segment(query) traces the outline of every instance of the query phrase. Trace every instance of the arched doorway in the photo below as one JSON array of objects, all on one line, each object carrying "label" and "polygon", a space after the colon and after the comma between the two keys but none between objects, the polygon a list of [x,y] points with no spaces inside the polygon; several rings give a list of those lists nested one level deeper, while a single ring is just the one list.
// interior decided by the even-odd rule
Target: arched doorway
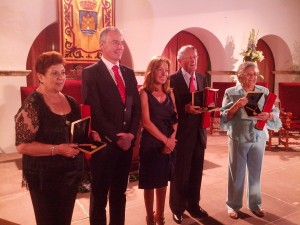
[{"label": "arched doorway", "polygon": [[170,73],[173,73],[179,69],[179,66],[176,59],[178,50],[183,46],[186,45],[192,45],[196,47],[197,49],[199,58],[196,72],[198,72],[204,75],[206,75],[207,71],[210,70],[210,62],[208,53],[204,45],[197,37],[190,33],[185,31],[181,31],[171,38],[171,39],[167,44],[162,54],[163,56],[167,57],[171,60],[172,64],[171,66]]},{"label": "arched doorway", "polygon": [[272,73],[272,71],[275,71],[275,67],[274,58],[272,52],[270,48],[264,40],[260,39],[259,39],[257,43],[257,49],[258,51],[262,51],[265,59],[261,62],[257,62],[260,74],[264,77],[263,81],[268,83],[268,87],[271,92],[274,92],[274,77]]},{"label": "arched doorway", "polygon": [[26,68],[27,70],[31,70],[32,71],[27,77],[27,86],[37,86],[38,84],[38,80],[35,71],[35,67],[36,59],[41,53],[54,50],[55,51],[59,51],[59,39],[58,28],[58,24],[59,23],[55,22],[46,27],[43,31],[41,31],[34,41],[30,49],[27,57]]}]

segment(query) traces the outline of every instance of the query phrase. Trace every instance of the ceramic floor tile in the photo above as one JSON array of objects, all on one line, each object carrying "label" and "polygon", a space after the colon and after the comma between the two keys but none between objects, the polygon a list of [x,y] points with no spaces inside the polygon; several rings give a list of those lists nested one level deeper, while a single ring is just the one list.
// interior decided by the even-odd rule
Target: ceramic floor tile
[{"label": "ceramic floor tile", "polygon": [[33,209],[31,202],[29,192],[21,192],[19,193],[10,195],[2,196],[0,198],[0,218],[3,220],[0,224],[3,225],[9,225],[12,223],[26,225],[31,225],[35,224],[35,221]]},{"label": "ceramic floor tile", "polygon": [[[267,215],[263,218],[259,218],[254,215],[247,209],[245,196],[243,200],[243,207],[240,214],[240,219],[234,221],[228,217],[225,204],[226,200],[227,186],[227,159],[228,155],[227,136],[222,133],[208,136],[208,145],[206,150],[200,204],[211,215],[207,218],[198,220],[193,218],[185,211],[183,225],[196,225],[200,224],[207,225],[264,225],[268,224],[285,225],[293,225],[300,224],[300,152],[295,148],[291,151],[286,151],[281,147],[272,149],[272,151],[266,151],[264,161],[262,176],[262,186],[263,208],[267,211]],[[17,153],[11,153],[7,154],[0,154],[0,225],[35,225],[34,215],[29,194],[25,189],[20,187],[22,174],[21,169],[21,155]],[[138,181],[133,181],[128,184],[127,194],[126,217],[126,225],[141,225],[145,224],[145,210],[143,196],[143,190],[138,189]],[[72,225],[89,225],[89,220],[88,216],[89,208],[89,193],[78,193],[72,220]],[[169,205],[169,186],[167,192],[165,212],[165,220],[167,225],[175,225]],[[243,195],[246,196],[246,189]]]}]

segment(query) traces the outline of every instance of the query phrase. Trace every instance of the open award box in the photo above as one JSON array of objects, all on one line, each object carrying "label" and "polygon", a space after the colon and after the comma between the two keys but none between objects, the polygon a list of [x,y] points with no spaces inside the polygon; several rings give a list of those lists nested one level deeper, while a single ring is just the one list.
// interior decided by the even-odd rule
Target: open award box
[{"label": "open award box", "polygon": [[75,143],[78,144],[78,149],[83,152],[88,154],[92,154],[97,151],[103,148],[107,145],[105,142],[93,141],[90,139],[89,134],[91,119],[91,117],[85,117],[85,118],[75,121],[71,123],[71,143]]},{"label": "open award box", "polygon": [[248,102],[244,107],[244,109],[248,117],[251,117],[256,116],[261,113],[261,111],[259,107],[258,108],[258,103],[261,98],[263,94],[263,92],[248,92],[246,96],[247,100],[248,98]]},{"label": "open award box", "polygon": [[192,92],[192,105],[201,107],[200,111],[203,112],[211,112],[215,111],[219,109],[217,106],[217,93],[219,89],[215,89],[208,87],[207,87],[203,90],[205,91],[200,91]]}]

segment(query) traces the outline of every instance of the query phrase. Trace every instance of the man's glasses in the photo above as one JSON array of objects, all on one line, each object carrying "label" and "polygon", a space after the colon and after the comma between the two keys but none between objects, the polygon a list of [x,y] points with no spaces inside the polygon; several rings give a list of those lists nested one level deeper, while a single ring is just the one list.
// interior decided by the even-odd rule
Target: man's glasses
[{"label": "man's glasses", "polygon": [[188,57],[184,57],[181,59],[186,60],[197,60],[198,58],[198,56],[190,56]]}]

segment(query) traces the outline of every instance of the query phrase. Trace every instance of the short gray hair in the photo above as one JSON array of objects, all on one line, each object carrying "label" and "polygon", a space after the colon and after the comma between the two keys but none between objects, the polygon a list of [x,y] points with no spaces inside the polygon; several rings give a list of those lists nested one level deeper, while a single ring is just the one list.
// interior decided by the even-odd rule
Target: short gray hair
[{"label": "short gray hair", "polygon": [[237,70],[236,74],[238,78],[242,77],[244,74],[245,70],[249,68],[249,67],[253,67],[254,68],[256,73],[259,73],[259,70],[256,62],[245,61],[247,62],[243,62],[242,65],[241,63]]},{"label": "short gray hair", "polygon": [[178,51],[177,55],[177,59],[182,59],[185,52],[189,49],[191,49],[195,51],[198,56],[197,49],[192,45],[184,45],[186,46],[182,46]]},{"label": "short gray hair", "polygon": [[107,26],[109,27],[105,27],[101,30],[100,35],[99,42],[105,42],[106,40],[107,34],[110,32],[116,32],[121,34],[122,36],[122,32],[117,28],[113,26]]}]

